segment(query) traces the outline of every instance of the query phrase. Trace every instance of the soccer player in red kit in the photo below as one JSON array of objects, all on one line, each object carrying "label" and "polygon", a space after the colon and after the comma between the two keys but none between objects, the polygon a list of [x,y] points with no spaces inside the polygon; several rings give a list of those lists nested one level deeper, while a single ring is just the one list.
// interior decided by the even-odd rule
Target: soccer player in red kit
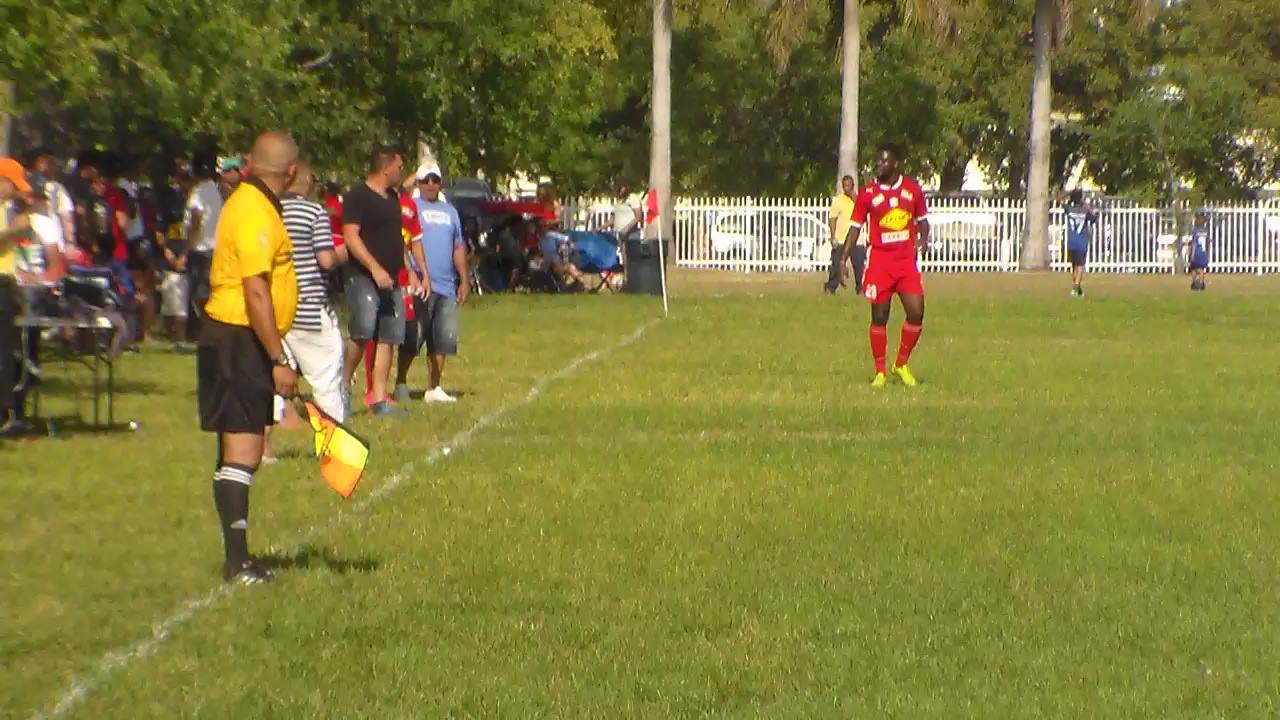
[{"label": "soccer player in red kit", "polygon": [[842,263],[842,284],[847,284],[847,269],[852,249],[862,232],[867,232],[868,256],[863,285],[863,294],[871,304],[870,343],[876,371],[872,387],[884,387],[889,379],[886,372],[887,328],[893,295],[898,295],[907,317],[902,328],[899,350],[892,372],[908,388],[918,385],[907,364],[921,334],[924,315],[924,290],[917,260],[918,249],[928,248],[929,234],[925,196],[917,181],[900,172],[901,153],[894,145],[886,144],[878,149],[876,158],[877,176],[875,181],[863,187],[855,201],[852,228],[844,248]]}]

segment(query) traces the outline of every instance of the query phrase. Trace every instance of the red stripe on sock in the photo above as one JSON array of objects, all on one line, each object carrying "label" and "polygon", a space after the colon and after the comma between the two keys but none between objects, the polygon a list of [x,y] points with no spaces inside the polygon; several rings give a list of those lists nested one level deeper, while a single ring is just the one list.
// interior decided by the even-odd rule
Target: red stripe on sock
[{"label": "red stripe on sock", "polygon": [[884,326],[871,325],[869,331],[869,339],[876,370],[877,373],[886,373],[887,338],[887,330]]},{"label": "red stripe on sock", "polygon": [[900,346],[896,366],[900,367],[907,364],[914,349],[922,333],[922,325],[904,324],[901,331]]}]

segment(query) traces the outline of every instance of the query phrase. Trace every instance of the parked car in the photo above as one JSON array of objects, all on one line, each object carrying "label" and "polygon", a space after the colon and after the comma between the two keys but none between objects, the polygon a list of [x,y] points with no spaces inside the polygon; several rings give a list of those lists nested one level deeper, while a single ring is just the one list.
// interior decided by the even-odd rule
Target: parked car
[{"label": "parked car", "polygon": [[997,214],[976,210],[961,210],[929,213],[930,235],[930,251],[935,259],[993,261],[1000,257],[1000,222]]},{"label": "parked car", "polygon": [[825,246],[830,234],[829,226],[815,215],[794,211],[740,210],[719,214],[712,223],[709,238],[713,253],[720,256],[745,257],[767,261],[776,261],[796,269],[811,269],[813,261],[817,259],[817,249]]}]

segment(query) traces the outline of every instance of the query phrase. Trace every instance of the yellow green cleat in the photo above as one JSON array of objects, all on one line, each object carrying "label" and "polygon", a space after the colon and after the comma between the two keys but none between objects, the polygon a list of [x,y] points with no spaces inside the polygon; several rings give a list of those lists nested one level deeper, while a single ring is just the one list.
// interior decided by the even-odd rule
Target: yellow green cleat
[{"label": "yellow green cleat", "polygon": [[872,388],[882,388],[886,386],[888,381],[886,375],[883,373],[877,373],[870,384]]},{"label": "yellow green cleat", "polygon": [[919,383],[906,365],[895,367],[892,372],[906,387],[915,387]]}]

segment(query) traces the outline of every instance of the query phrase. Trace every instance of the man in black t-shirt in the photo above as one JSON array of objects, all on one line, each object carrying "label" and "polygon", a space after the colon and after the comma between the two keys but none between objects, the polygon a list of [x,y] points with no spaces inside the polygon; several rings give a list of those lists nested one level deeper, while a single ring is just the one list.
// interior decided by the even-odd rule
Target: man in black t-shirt
[{"label": "man in black t-shirt", "polygon": [[395,280],[404,266],[405,247],[401,232],[400,200],[396,191],[402,179],[402,157],[395,149],[384,145],[373,152],[367,181],[348,192],[343,201],[343,233],[350,260],[344,291],[350,315],[345,361],[346,381],[349,386],[367,341],[375,342],[370,411],[380,416],[393,414],[394,410],[388,401],[386,387],[394,349],[403,342],[405,333],[404,300]]}]

